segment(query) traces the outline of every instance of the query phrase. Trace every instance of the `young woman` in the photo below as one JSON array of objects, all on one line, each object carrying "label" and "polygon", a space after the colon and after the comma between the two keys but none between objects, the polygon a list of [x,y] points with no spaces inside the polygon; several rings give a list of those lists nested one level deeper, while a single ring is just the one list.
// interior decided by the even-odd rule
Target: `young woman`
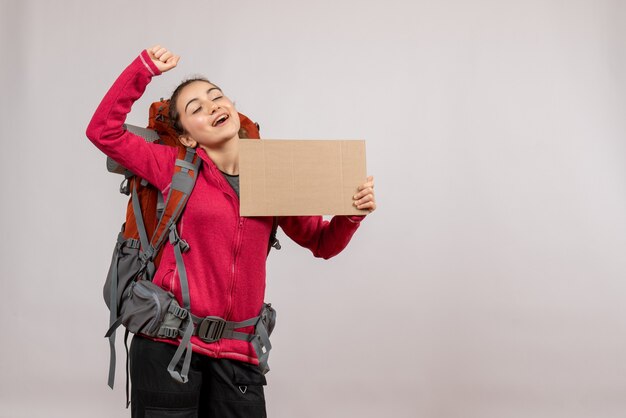
[{"label": "young woman", "polygon": [[[178,225],[179,233],[191,249],[183,254],[188,278],[192,313],[199,317],[216,316],[231,321],[241,321],[258,315],[264,302],[266,253],[273,221],[271,217],[244,218],[239,215],[238,183],[239,117],[234,105],[217,86],[205,80],[193,80],[182,83],[174,92],[170,104],[171,119],[183,145],[195,148],[203,161],[194,188]],[[136,418],[149,417],[266,417],[263,389],[265,378],[257,367],[258,361],[250,342],[226,338],[208,344],[195,336],[191,339],[193,354],[188,383],[182,384],[172,379],[166,369],[176,349],[177,340],[156,340],[135,335],[130,351],[132,390],[132,416]],[[147,143],[122,127],[133,103],[140,98],[152,78],[176,67],[179,57],[158,45],[142,52],[120,75],[101,102],[87,129],[87,136],[99,149],[132,172],[148,181],[166,194],[170,185],[177,155],[176,148]],[[279,217],[279,225],[288,237],[308,249],[317,257],[330,258],[344,249],[359,226],[363,216],[336,216],[327,222],[319,216]],[[173,247],[167,242],[153,282],[171,292],[181,301],[181,292]],[[369,176],[354,197],[354,206],[371,212],[376,209],[373,178]]]}]

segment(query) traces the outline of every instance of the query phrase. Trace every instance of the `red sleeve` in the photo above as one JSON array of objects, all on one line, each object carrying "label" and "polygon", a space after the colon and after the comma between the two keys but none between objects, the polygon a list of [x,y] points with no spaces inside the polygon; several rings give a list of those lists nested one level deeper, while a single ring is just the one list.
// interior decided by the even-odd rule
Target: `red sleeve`
[{"label": "red sleeve", "polygon": [[171,181],[176,155],[176,149],[172,147],[148,143],[142,138],[127,131],[123,127],[127,115],[130,111],[133,103],[141,97],[153,76],[161,74],[157,67],[153,64],[145,49],[122,73],[117,79],[104,97],[93,116],[86,131],[87,136],[101,151],[126,168],[161,189],[167,187]]},{"label": "red sleeve", "polygon": [[290,216],[279,218],[279,224],[285,233],[298,244],[311,250],[315,257],[327,259],[339,254],[347,245],[358,228],[364,216],[335,216],[329,221],[325,220],[320,216]]}]

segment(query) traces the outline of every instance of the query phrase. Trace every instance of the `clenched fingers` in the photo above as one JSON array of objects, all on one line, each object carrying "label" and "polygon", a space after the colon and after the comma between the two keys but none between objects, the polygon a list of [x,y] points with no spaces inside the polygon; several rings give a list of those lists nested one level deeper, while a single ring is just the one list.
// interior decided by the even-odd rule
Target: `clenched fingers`
[{"label": "clenched fingers", "polygon": [[174,54],[166,48],[159,45],[156,45],[152,47],[147,49],[148,54],[157,68],[162,72],[168,71],[173,68],[178,64],[180,57]]},{"label": "clenched fingers", "polygon": [[354,206],[361,210],[368,210],[371,212],[376,209],[376,202],[374,192],[374,178],[371,176],[367,177],[366,182],[359,186],[357,194],[353,195],[354,202]]}]

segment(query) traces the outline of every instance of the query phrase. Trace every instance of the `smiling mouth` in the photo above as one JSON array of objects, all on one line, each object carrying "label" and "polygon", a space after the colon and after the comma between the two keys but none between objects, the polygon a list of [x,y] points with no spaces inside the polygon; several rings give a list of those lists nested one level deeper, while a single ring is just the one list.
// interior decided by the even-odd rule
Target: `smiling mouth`
[{"label": "smiling mouth", "polygon": [[215,120],[212,125],[214,127],[218,127],[223,125],[229,118],[229,116],[227,115],[222,115]]}]

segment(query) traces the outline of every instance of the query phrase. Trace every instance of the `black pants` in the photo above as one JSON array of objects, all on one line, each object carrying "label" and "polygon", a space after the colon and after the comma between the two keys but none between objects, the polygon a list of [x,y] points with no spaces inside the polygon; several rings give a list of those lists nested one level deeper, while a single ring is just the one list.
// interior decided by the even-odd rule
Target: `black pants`
[{"label": "black pants", "polygon": [[266,417],[264,393],[263,387],[266,383],[265,378],[256,366],[242,362],[225,359],[215,359],[193,353],[188,382],[183,384],[176,381],[170,376],[166,369],[174,354],[176,346],[135,336],[131,344],[130,352],[131,400],[132,418],[247,418]]}]

